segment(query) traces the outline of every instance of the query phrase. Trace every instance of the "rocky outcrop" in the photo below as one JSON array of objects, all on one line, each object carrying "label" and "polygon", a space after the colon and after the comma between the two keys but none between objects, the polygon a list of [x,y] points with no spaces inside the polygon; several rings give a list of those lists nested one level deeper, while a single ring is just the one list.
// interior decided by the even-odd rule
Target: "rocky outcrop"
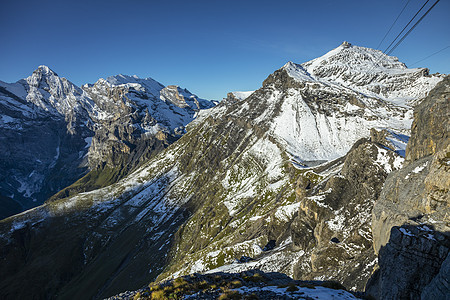
[{"label": "rocky outcrop", "polygon": [[441,265],[440,271],[434,278],[423,290],[421,295],[421,299],[426,300],[444,299],[450,295],[450,253],[445,260]]},{"label": "rocky outcrop", "polygon": [[[379,268],[373,276],[367,286],[366,292],[378,299],[421,299],[421,295],[428,297],[434,294],[438,295],[443,293],[443,289],[449,288],[445,284],[447,279],[442,278],[448,271],[447,266],[443,264],[449,253],[450,249],[450,241],[449,237],[425,225],[420,226],[404,225],[400,227],[394,226],[391,231],[389,242],[380,249],[378,259]],[[446,296],[442,298],[438,297],[433,299],[445,299]],[[435,276],[441,271],[439,277]]]},{"label": "rocky outcrop", "polygon": [[[400,167],[403,159],[392,151],[387,150],[368,140],[360,140],[352,148],[346,156],[340,172],[317,187],[323,192],[317,191],[305,197],[300,196],[300,209],[297,216],[291,226],[292,243],[299,249],[310,252],[310,262],[302,258],[297,264],[296,278],[312,279],[317,278],[327,278],[335,280],[354,290],[362,290],[372,271],[376,258],[372,248],[371,221],[371,212],[374,203],[381,191],[385,179],[390,172]],[[301,184],[297,189],[297,195],[305,195],[309,193],[304,190],[307,185]],[[306,267],[310,264],[310,269]]]},{"label": "rocky outcrop", "polygon": [[411,130],[411,138],[407,146],[406,157],[407,161],[414,161],[427,156],[432,155],[441,150],[445,149],[450,143],[450,106],[449,102],[450,96],[450,76],[447,76],[436,88],[431,91],[425,100],[420,103],[414,110],[414,119]]},{"label": "rocky outcrop", "polygon": [[374,250],[379,253],[379,268],[367,286],[367,292],[381,299],[417,299],[430,297],[429,295],[440,295],[449,288],[442,276],[449,272],[443,263],[448,254],[450,245],[450,166],[450,141],[448,135],[450,123],[448,117],[449,111],[450,77],[446,77],[415,109],[412,135],[406,150],[406,156],[408,160],[403,168],[389,175],[379,198],[374,206],[372,227],[374,239]]},{"label": "rocky outcrop", "polygon": [[[439,231],[446,232],[450,230],[448,226],[450,213],[449,199],[450,187],[450,167],[448,163],[450,154],[450,150],[448,134],[450,124],[448,116],[450,109],[449,105],[450,76],[440,83],[420,105],[416,108],[414,124],[411,138],[406,150],[406,157],[410,159],[404,168],[391,174],[387,179],[383,190],[373,210],[373,221],[374,247],[377,252],[389,239],[390,229],[394,226],[400,226],[406,223],[415,224],[430,223]],[[439,115],[448,115],[445,117],[435,117],[435,113]]]},{"label": "rocky outcrop", "polygon": [[105,79],[101,79],[92,85],[84,85],[83,88],[89,96],[102,110],[103,114],[95,116],[96,128],[95,135],[92,140],[92,145],[89,149],[89,162],[91,170],[108,167],[121,170],[122,177],[142,162],[160,151],[179,138],[185,131],[185,126],[194,119],[196,113],[201,109],[209,108],[213,106],[211,102],[197,97],[186,90],[173,85],[165,87],[150,78],[144,79],[122,75],[118,75]]}]

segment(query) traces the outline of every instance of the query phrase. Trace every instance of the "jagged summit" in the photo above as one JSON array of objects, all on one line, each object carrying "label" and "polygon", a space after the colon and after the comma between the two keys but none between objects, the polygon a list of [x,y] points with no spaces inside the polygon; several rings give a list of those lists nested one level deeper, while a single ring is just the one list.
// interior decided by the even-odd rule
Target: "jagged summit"
[{"label": "jagged summit", "polygon": [[[358,71],[373,72],[385,72],[390,69],[397,70],[406,70],[406,64],[399,62],[398,58],[384,54],[382,51],[364,47],[353,45],[347,42],[345,42],[336,48],[328,52],[324,55],[303,64],[309,71],[312,71],[319,66],[327,64],[344,65],[352,65],[353,68],[358,68]],[[374,70],[370,70],[373,68],[377,68]]]},{"label": "jagged summit", "polygon": [[47,66],[45,65],[41,65],[32,73],[41,73],[48,74],[56,76],[58,76],[59,75]]}]

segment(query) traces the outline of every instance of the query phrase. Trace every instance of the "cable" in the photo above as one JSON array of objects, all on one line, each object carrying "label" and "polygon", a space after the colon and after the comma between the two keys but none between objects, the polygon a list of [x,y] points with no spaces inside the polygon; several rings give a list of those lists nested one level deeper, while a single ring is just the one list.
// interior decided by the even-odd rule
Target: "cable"
[{"label": "cable", "polygon": [[425,13],[411,28],[399,41],[387,54],[388,55],[390,55],[397,47],[409,34],[423,19],[435,6],[440,0],[437,0]]},{"label": "cable", "polygon": [[[392,42],[389,46],[384,52],[386,55],[390,55],[412,31],[423,19],[436,5],[440,0],[437,0],[422,16],[409,30],[396,44],[387,54],[386,52],[389,48],[395,41],[414,19],[417,15],[429,1],[430,0],[427,0],[425,3],[414,16],[403,29],[400,33]],[[370,73],[375,67],[376,63],[378,63],[380,59],[380,57],[375,64],[372,67],[369,72]]]},{"label": "cable", "polygon": [[430,0],[427,0],[425,3],[419,10],[402,30],[395,38],[387,48],[382,52],[386,53],[388,50],[397,39],[409,25],[415,18],[426,5],[429,1]]},{"label": "cable", "polygon": [[392,29],[393,27],[396,23],[399,18],[400,17],[407,6],[409,4],[410,0],[407,1],[407,2],[395,20],[379,44],[376,48],[379,49],[379,48],[385,39]]},{"label": "cable", "polygon": [[411,64],[410,68],[411,67],[412,67],[417,64],[437,54],[449,48],[450,48],[450,45],[446,47],[426,57],[420,60],[415,62],[416,63]]}]

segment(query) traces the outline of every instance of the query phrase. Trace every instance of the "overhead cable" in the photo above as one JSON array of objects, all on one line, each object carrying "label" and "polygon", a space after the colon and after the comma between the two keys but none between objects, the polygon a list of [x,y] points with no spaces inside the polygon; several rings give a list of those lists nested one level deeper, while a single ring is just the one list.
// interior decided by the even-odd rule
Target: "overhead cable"
[{"label": "overhead cable", "polygon": [[387,54],[388,55],[390,55],[397,47],[409,34],[423,19],[436,5],[440,0],[437,0],[425,13],[409,30],[397,43]]},{"label": "overhead cable", "polygon": [[413,17],[402,30],[395,38],[391,43],[383,52],[386,53],[392,45],[401,35],[406,29],[409,25],[415,18],[426,5],[429,1],[430,0],[427,0],[423,5],[417,12]]},{"label": "overhead cable", "polygon": [[421,62],[441,52],[449,48],[450,48],[450,44],[449,46],[447,46],[444,48],[428,56],[420,60],[415,62],[416,63],[411,64],[410,68],[411,67],[412,67]]},{"label": "overhead cable", "polygon": [[409,4],[410,0],[408,0],[404,7],[403,8],[400,12],[395,20],[392,24],[387,32],[376,48],[379,49],[379,48],[383,42],[386,38],[388,34],[389,34],[393,27],[396,23],[399,18],[400,17],[407,6]]}]

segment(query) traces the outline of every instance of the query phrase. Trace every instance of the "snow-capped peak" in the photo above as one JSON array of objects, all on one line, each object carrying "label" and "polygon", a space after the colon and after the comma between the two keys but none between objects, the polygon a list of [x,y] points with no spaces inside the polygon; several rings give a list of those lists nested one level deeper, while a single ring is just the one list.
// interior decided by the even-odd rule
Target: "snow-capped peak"
[{"label": "snow-capped peak", "polygon": [[256,91],[236,91],[232,92],[232,93],[236,99],[237,98],[239,100],[243,100],[250,96],[251,94],[255,92]]},{"label": "snow-capped peak", "polygon": [[19,81],[11,86],[16,86],[16,90],[20,87],[27,92],[23,95],[26,101],[30,102],[44,110],[55,115],[61,115],[65,116],[72,115],[74,111],[78,111],[81,106],[91,106],[92,103],[85,98],[81,89],[65,78],[57,76],[58,74],[45,65],[41,65],[28,77]]},{"label": "snow-capped peak", "polygon": [[42,73],[48,75],[59,76],[56,73],[47,66],[45,65],[40,65],[33,73],[37,72],[38,73]]},{"label": "snow-capped peak", "polygon": [[111,76],[106,78],[106,82],[108,82],[110,86],[128,85],[137,84],[146,89],[146,91],[150,93],[155,96],[159,95],[159,93],[165,86],[150,77],[144,78],[140,78],[136,75],[131,76],[127,75],[119,74],[120,75]]},{"label": "snow-capped peak", "polygon": [[[407,71],[406,65],[399,61],[397,57],[389,56],[378,50],[353,45],[347,42],[344,42],[338,47],[328,52],[324,55],[301,65],[311,74],[320,78],[325,77],[328,75],[335,75],[325,71],[331,71],[331,73],[338,73],[336,72],[332,72],[331,67],[337,70],[337,67],[350,67],[351,65],[352,70],[362,73],[375,73],[379,72],[392,73],[404,72]],[[415,68],[410,71],[416,70]]]},{"label": "snow-capped peak", "polygon": [[428,69],[418,68],[409,69],[405,64],[399,61],[397,57],[389,56],[378,50],[354,45],[344,41],[340,46],[313,60],[300,64],[289,62],[282,67],[290,76],[296,80],[306,82],[316,81],[329,85],[338,85],[354,91],[371,97],[389,101],[404,106],[412,106],[416,100],[424,97],[443,77],[441,76],[428,76]]}]

